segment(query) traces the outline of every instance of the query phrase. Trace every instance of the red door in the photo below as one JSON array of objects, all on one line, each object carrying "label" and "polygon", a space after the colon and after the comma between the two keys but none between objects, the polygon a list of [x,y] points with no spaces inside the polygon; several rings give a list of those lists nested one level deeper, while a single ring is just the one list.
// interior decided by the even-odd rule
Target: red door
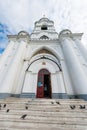
[{"label": "red door", "polygon": [[[47,96],[50,97],[51,97],[51,83],[48,83],[47,80],[49,79],[46,78],[48,74],[49,78],[50,78],[50,74],[48,70],[44,69],[43,69],[39,71],[38,76],[37,89],[37,96],[35,97],[39,98],[43,98]],[[48,85],[48,89],[46,91],[45,89],[46,85]],[[50,81],[49,80],[49,82],[50,82]],[[49,94],[46,94],[47,93]]]},{"label": "red door", "polygon": [[39,71],[38,76],[37,91],[37,98],[43,98],[44,96],[43,89],[44,91],[44,86],[43,82],[44,84],[43,77],[43,71]]}]

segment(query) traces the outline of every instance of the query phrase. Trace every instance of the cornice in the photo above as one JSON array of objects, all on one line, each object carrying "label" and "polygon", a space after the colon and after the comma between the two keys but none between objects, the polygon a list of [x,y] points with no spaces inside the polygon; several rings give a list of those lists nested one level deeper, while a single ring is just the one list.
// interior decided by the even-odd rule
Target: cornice
[{"label": "cornice", "polygon": [[59,36],[59,39],[64,38],[68,38],[68,37],[73,39],[77,39],[77,38],[81,40],[83,33],[71,33],[69,34],[62,34],[60,38]]},{"label": "cornice", "polygon": [[32,32],[30,35],[30,36],[34,34],[37,35],[45,33],[48,34],[59,34],[55,31],[51,32],[52,31],[47,31],[49,32],[45,31],[37,32],[39,31],[35,32]]},{"label": "cornice", "polygon": [[40,43],[44,43],[42,44],[47,43],[58,43],[59,41],[59,39],[30,39],[30,43],[35,43],[33,44]]},{"label": "cornice", "polygon": [[28,36],[24,35],[7,35],[9,41],[20,41],[18,42],[22,41],[29,42],[30,38]]}]

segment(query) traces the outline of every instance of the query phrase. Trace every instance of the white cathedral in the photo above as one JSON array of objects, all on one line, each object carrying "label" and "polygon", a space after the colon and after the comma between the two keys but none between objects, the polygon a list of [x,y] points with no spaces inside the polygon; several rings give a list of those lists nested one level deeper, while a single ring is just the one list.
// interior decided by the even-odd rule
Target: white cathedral
[{"label": "white cathedral", "polygon": [[35,26],[33,32],[30,34],[24,31],[19,32],[17,35],[8,35],[9,43],[7,47],[2,55],[0,59],[0,98],[12,97],[16,97],[39,98],[70,98],[81,98],[87,100],[87,53],[81,42],[82,33],[72,33],[69,29],[63,30],[58,34],[55,29],[54,26],[54,22],[45,17],[44,17],[37,21],[35,22]]}]

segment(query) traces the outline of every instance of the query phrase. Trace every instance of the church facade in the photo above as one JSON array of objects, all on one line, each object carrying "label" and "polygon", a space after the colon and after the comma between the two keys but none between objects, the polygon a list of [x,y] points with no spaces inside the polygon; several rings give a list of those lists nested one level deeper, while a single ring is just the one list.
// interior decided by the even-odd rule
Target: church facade
[{"label": "church facade", "polygon": [[3,98],[13,96],[19,97],[38,98],[82,98],[86,100],[87,100],[87,53],[81,42],[82,33],[72,33],[69,29],[63,30],[58,34],[55,29],[54,26],[54,22],[45,17],[44,17],[37,21],[35,22],[35,26],[33,32],[30,34],[24,31],[19,32],[17,35],[8,35],[9,43],[7,47],[1,57],[0,62],[0,98]]}]

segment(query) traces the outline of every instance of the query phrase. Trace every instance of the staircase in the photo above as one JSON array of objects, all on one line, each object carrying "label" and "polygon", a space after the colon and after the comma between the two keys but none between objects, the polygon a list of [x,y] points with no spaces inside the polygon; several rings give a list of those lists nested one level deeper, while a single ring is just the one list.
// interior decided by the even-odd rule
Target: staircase
[{"label": "staircase", "polygon": [[[1,99],[0,100],[1,107],[0,112],[0,130],[87,130],[87,103],[86,101],[78,99],[37,99],[19,98],[15,98],[11,97],[13,98]],[[86,107],[85,109],[82,109],[78,106],[80,105],[85,105]],[[70,108],[70,105],[75,105],[75,108],[73,109]],[[22,115],[26,115],[26,117],[24,119],[20,117],[24,116]],[[4,105],[5,103],[6,105],[6,106]]]}]

